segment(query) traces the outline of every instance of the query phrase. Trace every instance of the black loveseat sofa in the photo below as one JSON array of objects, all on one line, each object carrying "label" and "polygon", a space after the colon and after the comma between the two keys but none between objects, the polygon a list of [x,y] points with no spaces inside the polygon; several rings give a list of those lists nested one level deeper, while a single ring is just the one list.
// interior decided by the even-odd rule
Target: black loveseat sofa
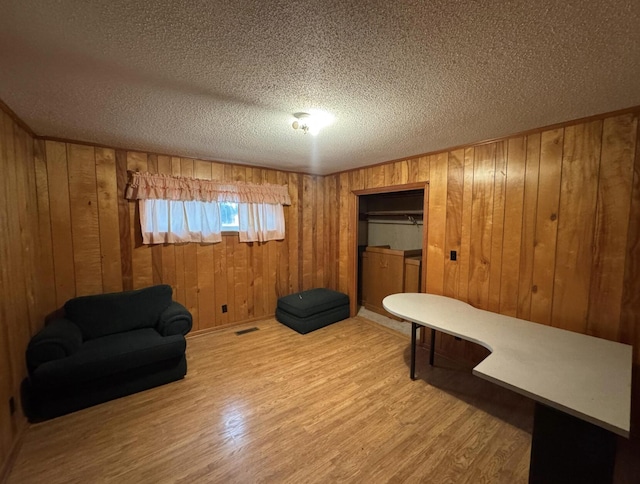
[{"label": "black loveseat sofa", "polygon": [[26,354],[28,377],[24,380],[22,390],[24,411],[30,421],[38,421],[63,415],[74,411],[183,378],[186,373],[186,335],[192,327],[192,315],[180,304],[172,300],[172,288],[167,285],[158,285],[134,291],[80,297],[69,300],[64,306],[65,316],[51,321],[31,339]]}]

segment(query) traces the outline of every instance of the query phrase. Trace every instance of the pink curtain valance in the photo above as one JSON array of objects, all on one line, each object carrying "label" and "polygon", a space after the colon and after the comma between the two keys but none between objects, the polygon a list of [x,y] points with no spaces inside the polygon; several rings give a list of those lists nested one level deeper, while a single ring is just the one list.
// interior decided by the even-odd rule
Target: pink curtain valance
[{"label": "pink curtain valance", "polygon": [[292,204],[287,185],[259,184],[240,182],[227,183],[213,180],[199,179],[144,172],[129,172],[129,180],[125,197],[130,200],[153,199],[192,201],[192,200],[209,202],[213,201],[224,202],[275,204],[286,205]]}]

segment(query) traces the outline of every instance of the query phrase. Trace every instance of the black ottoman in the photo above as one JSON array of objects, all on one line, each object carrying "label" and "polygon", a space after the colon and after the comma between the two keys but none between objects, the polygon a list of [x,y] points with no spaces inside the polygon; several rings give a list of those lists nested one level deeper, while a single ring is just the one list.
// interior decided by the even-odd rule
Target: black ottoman
[{"label": "black ottoman", "polygon": [[346,294],[323,288],[316,288],[282,297],[278,299],[276,311],[276,319],[301,334],[305,334],[349,317],[350,313],[349,298]]}]

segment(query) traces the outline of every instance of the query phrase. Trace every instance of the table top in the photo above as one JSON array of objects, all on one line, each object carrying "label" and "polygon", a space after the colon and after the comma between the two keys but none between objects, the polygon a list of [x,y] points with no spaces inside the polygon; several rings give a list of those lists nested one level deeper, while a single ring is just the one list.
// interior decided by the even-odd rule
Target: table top
[{"label": "table top", "polygon": [[477,309],[464,302],[452,298],[422,293],[404,293],[387,296],[383,301],[383,307],[389,312],[405,320],[480,344],[490,350],[491,354],[473,369],[473,374],[625,437],[629,436],[630,426],[632,346]]}]

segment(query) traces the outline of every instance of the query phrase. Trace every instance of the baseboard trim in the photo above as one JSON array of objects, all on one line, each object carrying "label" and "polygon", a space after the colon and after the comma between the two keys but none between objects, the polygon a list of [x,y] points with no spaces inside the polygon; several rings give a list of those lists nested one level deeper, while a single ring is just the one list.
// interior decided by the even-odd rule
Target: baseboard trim
[{"label": "baseboard trim", "polygon": [[17,433],[7,458],[0,469],[0,484],[4,484],[6,483],[17,458],[23,442],[23,438],[26,430],[30,424],[24,417],[21,425],[19,425]]},{"label": "baseboard trim", "polygon": [[210,333],[244,325],[258,321],[261,321],[275,318],[275,314],[268,314],[270,315],[265,315],[251,318],[240,321],[235,322],[204,329],[193,331],[187,334],[186,338],[189,339],[194,338],[205,335]]}]

